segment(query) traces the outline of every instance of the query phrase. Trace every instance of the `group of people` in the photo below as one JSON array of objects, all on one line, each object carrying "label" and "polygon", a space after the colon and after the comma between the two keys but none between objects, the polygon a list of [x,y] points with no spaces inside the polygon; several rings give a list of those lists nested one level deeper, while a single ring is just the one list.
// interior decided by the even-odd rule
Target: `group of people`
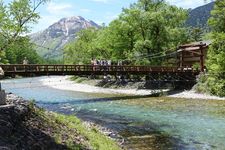
[{"label": "group of people", "polygon": [[116,62],[115,61],[113,62],[110,60],[100,59],[102,60],[92,59],[91,60],[91,65],[96,66],[109,66],[113,65],[117,66],[128,65],[131,63],[129,61],[119,60]]},{"label": "group of people", "polygon": [[95,66],[99,65],[100,66],[111,66],[112,65],[112,61],[110,60],[102,60],[92,59],[91,61],[91,65]]}]

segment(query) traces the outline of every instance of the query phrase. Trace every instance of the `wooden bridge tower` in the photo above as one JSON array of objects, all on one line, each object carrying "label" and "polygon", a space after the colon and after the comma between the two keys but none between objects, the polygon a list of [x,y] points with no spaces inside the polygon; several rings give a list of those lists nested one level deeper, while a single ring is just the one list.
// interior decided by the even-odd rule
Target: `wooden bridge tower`
[{"label": "wooden bridge tower", "polygon": [[205,62],[207,54],[207,50],[210,44],[210,42],[199,42],[195,43],[189,44],[179,46],[178,53],[178,65],[179,67],[183,67],[192,68],[196,63],[199,64],[200,68],[200,72],[201,71],[203,72],[205,68]]}]

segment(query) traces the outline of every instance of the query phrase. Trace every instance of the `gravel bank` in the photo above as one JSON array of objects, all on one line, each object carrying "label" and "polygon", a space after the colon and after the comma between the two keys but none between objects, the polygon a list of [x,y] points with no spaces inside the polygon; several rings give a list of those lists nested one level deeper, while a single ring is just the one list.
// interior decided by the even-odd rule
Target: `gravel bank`
[{"label": "gravel bank", "polygon": [[76,83],[70,80],[70,76],[56,76],[52,77],[40,80],[42,85],[51,87],[56,89],[63,90],[76,91],[81,92],[94,93],[113,94],[119,94],[136,95],[150,95],[156,93],[161,92],[161,90],[154,90],[136,89],[118,89],[104,88],[90,85],[84,84]]},{"label": "gravel bank", "polygon": [[[159,90],[150,90],[140,89],[142,90],[136,89],[117,89],[103,88],[85,84],[76,83],[72,81],[69,80],[70,76],[55,76],[46,79],[42,79],[41,82],[41,84],[57,89],[64,90],[74,91],[92,93],[97,93],[114,94],[118,94],[137,95],[150,95],[155,93],[162,92]],[[191,90],[192,91],[185,91],[174,94],[169,95],[168,97],[180,98],[195,99],[201,99],[220,100],[225,100],[225,97],[221,97],[213,96],[205,94],[201,94],[197,93],[196,92]],[[163,90],[166,91],[168,90]]]},{"label": "gravel bank", "polygon": [[213,100],[225,100],[225,97],[221,97],[213,96],[206,94],[201,94],[194,92],[196,91],[191,90],[189,91],[185,91],[178,93],[167,96],[170,97],[179,98],[194,99],[198,99]]}]

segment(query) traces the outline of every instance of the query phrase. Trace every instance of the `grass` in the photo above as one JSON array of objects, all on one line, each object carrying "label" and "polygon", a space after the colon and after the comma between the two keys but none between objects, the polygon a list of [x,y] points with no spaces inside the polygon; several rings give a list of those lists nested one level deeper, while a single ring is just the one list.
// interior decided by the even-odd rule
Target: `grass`
[{"label": "grass", "polygon": [[54,115],[56,119],[59,123],[65,123],[66,126],[71,129],[75,129],[88,140],[90,145],[92,149],[101,150],[115,150],[120,149],[117,144],[107,137],[99,132],[98,129],[94,128],[95,127],[89,128],[88,128],[78,119],[73,116],[68,116],[56,114],[54,114]]},{"label": "grass", "polygon": [[104,135],[98,131],[98,129],[94,127],[90,127],[86,125],[76,117],[74,116],[69,116],[45,111],[41,109],[34,107],[33,102],[29,105],[35,109],[35,115],[42,119],[42,125],[46,128],[51,132],[51,136],[55,139],[56,143],[65,145],[69,148],[67,149],[76,150],[83,149],[104,150],[117,150],[121,149],[115,141]]}]

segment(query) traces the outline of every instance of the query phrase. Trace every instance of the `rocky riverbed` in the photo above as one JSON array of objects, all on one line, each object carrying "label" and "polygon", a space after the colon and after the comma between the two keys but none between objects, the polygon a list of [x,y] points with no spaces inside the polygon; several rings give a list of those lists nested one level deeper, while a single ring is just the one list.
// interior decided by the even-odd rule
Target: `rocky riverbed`
[{"label": "rocky riverbed", "polygon": [[[95,145],[101,149],[104,149],[104,147],[110,146],[114,149],[120,149],[117,145],[108,138],[104,136],[96,131],[92,131],[95,125],[88,123],[82,123],[74,117],[66,118],[66,116],[58,115],[54,113],[48,112],[36,107],[34,103],[26,101],[19,97],[12,94],[7,94],[6,105],[0,106],[0,149],[11,150],[23,149],[26,150],[33,149],[31,150],[42,149],[61,149],[95,149]],[[108,141],[102,144],[101,145],[101,141],[93,143],[91,136],[98,137],[101,137],[97,140]],[[102,128],[102,132],[106,134],[110,134],[112,133]],[[85,132],[85,130],[89,132]]]},{"label": "rocky riverbed", "polygon": [[30,103],[24,100],[23,99],[12,94],[8,94],[7,96],[7,100],[6,101],[7,105],[1,106],[0,107],[0,129],[1,127],[0,134],[0,149],[46,149],[50,148],[57,149],[64,149],[67,148],[63,145],[57,144],[51,136],[51,129],[49,128],[45,128],[42,124],[42,120],[33,113],[30,106],[29,107]]}]

